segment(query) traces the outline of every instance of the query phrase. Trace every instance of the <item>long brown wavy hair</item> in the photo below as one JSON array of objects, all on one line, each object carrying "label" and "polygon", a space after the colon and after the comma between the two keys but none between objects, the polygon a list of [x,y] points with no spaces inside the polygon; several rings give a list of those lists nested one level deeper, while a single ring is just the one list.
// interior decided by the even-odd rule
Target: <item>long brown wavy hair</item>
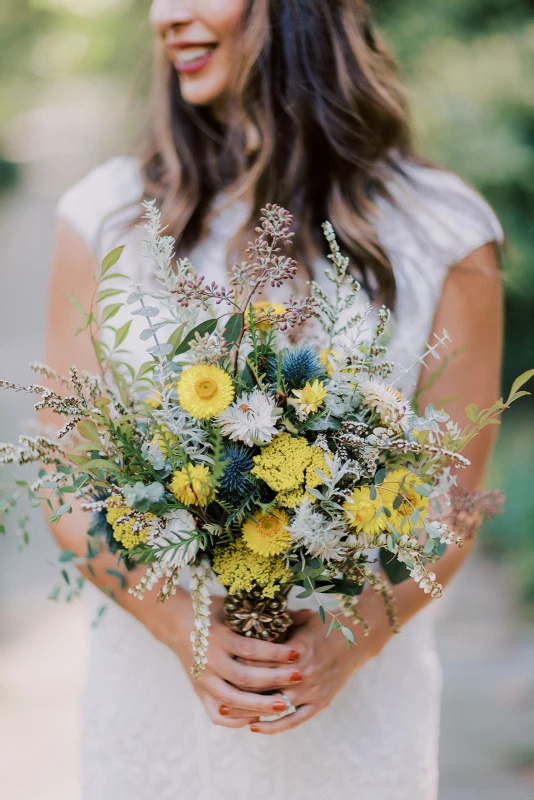
[{"label": "long brown wavy hair", "polygon": [[[182,99],[177,73],[166,57],[161,42],[156,43],[156,65],[148,127],[140,155],[147,198],[157,198],[164,220],[183,253],[193,247],[208,229],[215,196],[226,191],[228,204],[246,195],[254,197],[249,220],[230,245],[229,259],[242,256],[244,243],[253,237],[260,209],[271,201],[289,209],[295,217],[295,254],[311,272],[311,261],[325,248],[320,225],[326,218],[332,222],[343,250],[358,267],[364,279],[377,287],[378,297],[392,308],[395,297],[395,281],[391,263],[377,236],[373,222],[374,198],[387,195],[386,172],[397,168],[398,156],[411,156],[411,136],[403,95],[397,78],[394,61],[372,27],[368,7],[364,0],[247,0],[228,113],[224,123],[219,122],[209,108],[190,105]],[[259,148],[247,154],[245,128],[252,122],[259,134]]]}]

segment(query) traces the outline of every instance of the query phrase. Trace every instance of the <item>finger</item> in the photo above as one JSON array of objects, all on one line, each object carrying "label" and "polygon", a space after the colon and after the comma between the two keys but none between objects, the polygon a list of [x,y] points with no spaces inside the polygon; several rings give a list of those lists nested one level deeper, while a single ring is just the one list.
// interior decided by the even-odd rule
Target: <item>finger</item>
[{"label": "finger", "polygon": [[202,698],[207,711],[211,719],[214,724],[229,728],[243,728],[248,725],[255,724],[258,719],[257,715],[251,715],[250,712],[245,716],[237,718],[221,712],[221,705],[217,703],[215,699],[207,692]]},{"label": "finger", "polygon": [[296,663],[300,657],[300,652],[296,647],[282,644],[277,644],[270,642],[266,642],[243,636],[236,634],[225,626],[221,626],[220,637],[221,645],[229,652],[233,655],[253,661],[284,663]]},{"label": "finger", "polygon": [[298,708],[296,712],[276,721],[268,722],[255,722],[250,727],[251,732],[256,733],[260,733],[266,735],[272,735],[293,729],[297,727],[317,714],[319,710],[317,706],[309,705],[303,705]]},{"label": "finger", "polygon": [[[219,713],[220,715],[230,719],[251,719],[251,712],[246,710],[234,708],[230,708],[223,704],[219,705]],[[254,722],[258,721],[258,716],[254,717]]]},{"label": "finger", "polygon": [[301,683],[303,677],[300,671],[291,666],[271,668],[256,666],[246,666],[231,658],[220,658],[217,671],[219,675],[239,689],[263,691],[294,686]]},{"label": "finger", "polygon": [[313,611],[309,609],[300,609],[302,610],[289,611],[291,617],[293,621],[293,626],[297,627],[306,624],[309,620],[312,615],[313,615]]},{"label": "finger", "polygon": [[230,708],[235,708],[250,711],[252,716],[268,715],[273,713],[273,704],[277,698],[267,695],[263,695],[240,690],[224,680],[216,676],[212,676],[205,685],[206,690],[213,696],[219,705],[222,704]]},{"label": "finger", "polygon": [[280,666],[278,662],[263,662],[255,661],[247,659],[243,659],[239,657],[235,657],[234,660],[238,663],[240,663],[246,666],[260,667],[269,668],[274,668]]}]

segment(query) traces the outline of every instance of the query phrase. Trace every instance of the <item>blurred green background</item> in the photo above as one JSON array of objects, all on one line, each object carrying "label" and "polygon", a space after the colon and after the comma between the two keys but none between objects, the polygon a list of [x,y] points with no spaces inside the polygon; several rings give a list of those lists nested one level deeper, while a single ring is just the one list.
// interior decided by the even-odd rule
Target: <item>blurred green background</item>
[{"label": "blurred green background", "polygon": [[[13,380],[28,381],[27,362],[40,357],[55,202],[59,192],[110,155],[123,152],[139,133],[150,75],[151,35],[148,25],[149,0],[0,0],[0,254],[3,291],[0,295],[0,367]],[[517,374],[534,365],[534,40],[534,0],[370,0],[378,23],[396,54],[411,103],[421,155],[456,171],[479,188],[500,215],[509,238],[505,256],[506,334],[503,392]],[[506,514],[486,526],[477,558],[469,560],[439,606],[439,647],[445,675],[441,755],[443,800],[531,798],[534,783],[533,680],[534,639],[527,619],[534,616],[534,549],[531,545],[534,513],[534,402],[527,398],[506,416],[488,483],[507,493]],[[0,702],[0,747],[10,765],[13,800],[52,800],[59,797],[77,798],[79,738],[78,706],[87,646],[86,626],[75,607],[56,606],[43,600],[55,581],[56,550],[36,519],[33,546],[20,555],[9,538],[0,542]],[[13,440],[21,419],[32,414],[31,398],[7,395],[1,398],[0,439]]]},{"label": "blurred green background", "polygon": [[[371,0],[376,19],[398,58],[411,105],[421,154],[452,169],[477,186],[499,213],[508,237],[505,259],[506,310],[506,346],[503,375],[503,392],[515,377],[534,363],[534,0],[395,0]],[[4,140],[3,131],[19,114],[43,104],[43,99],[59,92],[75,91],[75,79],[97,81],[126,98],[123,131],[110,122],[109,140],[115,142],[132,141],[138,131],[150,72],[150,55],[147,0],[2,0],[0,15],[0,185],[4,191],[14,186],[21,171],[17,149]],[[534,507],[533,477],[534,471],[534,403],[530,398],[507,415],[490,478],[491,484],[502,487],[508,496],[506,517],[488,525],[482,542],[498,557],[522,566],[515,575],[521,596],[534,610],[534,553],[530,545]]]}]

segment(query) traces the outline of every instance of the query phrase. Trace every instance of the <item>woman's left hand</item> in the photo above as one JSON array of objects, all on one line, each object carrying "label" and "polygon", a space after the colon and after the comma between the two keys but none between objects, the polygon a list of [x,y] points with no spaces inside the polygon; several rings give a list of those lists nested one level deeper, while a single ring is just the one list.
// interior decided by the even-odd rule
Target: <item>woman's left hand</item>
[{"label": "woman's left hand", "polygon": [[[371,631],[368,637],[364,636],[363,626],[352,627],[356,643],[348,645],[341,631],[335,630],[326,638],[328,627],[321,620],[318,612],[314,612],[305,623],[293,628],[287,643],[301,655],[295,665],[301,677],[301,681],[293,686],[287,688],[283,691],[298,711],[275,721],[254,723],[249,729],[254,732],[270,735],[295,728],[326,708],[343,688],[354,671],[360,668],[379,653],[389,637],[388,626],[383,624],[384,618],[371,621]],[[282,697],[272,696],[273,703],[279,702],[278,712],[286,708]],[[343,624],[350,625],[344,619]]]}]

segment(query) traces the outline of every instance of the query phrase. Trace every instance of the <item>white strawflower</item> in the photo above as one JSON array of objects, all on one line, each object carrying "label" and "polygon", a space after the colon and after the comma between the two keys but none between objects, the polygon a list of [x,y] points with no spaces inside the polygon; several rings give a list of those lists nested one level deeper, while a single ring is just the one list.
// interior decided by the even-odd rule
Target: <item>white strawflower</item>
[{"label": "white strawflower", "polygon": [[156,558],[163,567],[173,568],[182,567],[189,563],[196,557],[199,547],[199,540],[190,538],[197,527],[192,515],[184,509],[176,509],[162,516],[156,529],[149,534],[147,542],[150,547],[156,551]]},{"label": "white strawflower", "polygon": [[342,539],[346,532],[342,524],[325,516],[314,510],[309,500],[305,499],[303,503],[297,510],[291,524],[287,528],[295,542],[304,546],[311,555],[324,561],[331,560],[339,560],[343,558],[345,549],[342,543]]},{"label": "white strawflower", "polygon": [[217,418],[223,434],[233,440],[239,440],[249,447],[257,443],[270,443],[273,437],[278,432],[276,428],[277,419],[281,412],[277,407],[274,399],[266,395],[257,388],[251,392],[242,394],[224,411]]},{"label": "white strawflower", "polygon": [[381,417],[382,421],[398,432],[404,432],[410,429],[410,424],[413,414],[409,403],[399,391],[374,378],[359,379],[357,388],[362,397],[362,404],[373,410]]}]

